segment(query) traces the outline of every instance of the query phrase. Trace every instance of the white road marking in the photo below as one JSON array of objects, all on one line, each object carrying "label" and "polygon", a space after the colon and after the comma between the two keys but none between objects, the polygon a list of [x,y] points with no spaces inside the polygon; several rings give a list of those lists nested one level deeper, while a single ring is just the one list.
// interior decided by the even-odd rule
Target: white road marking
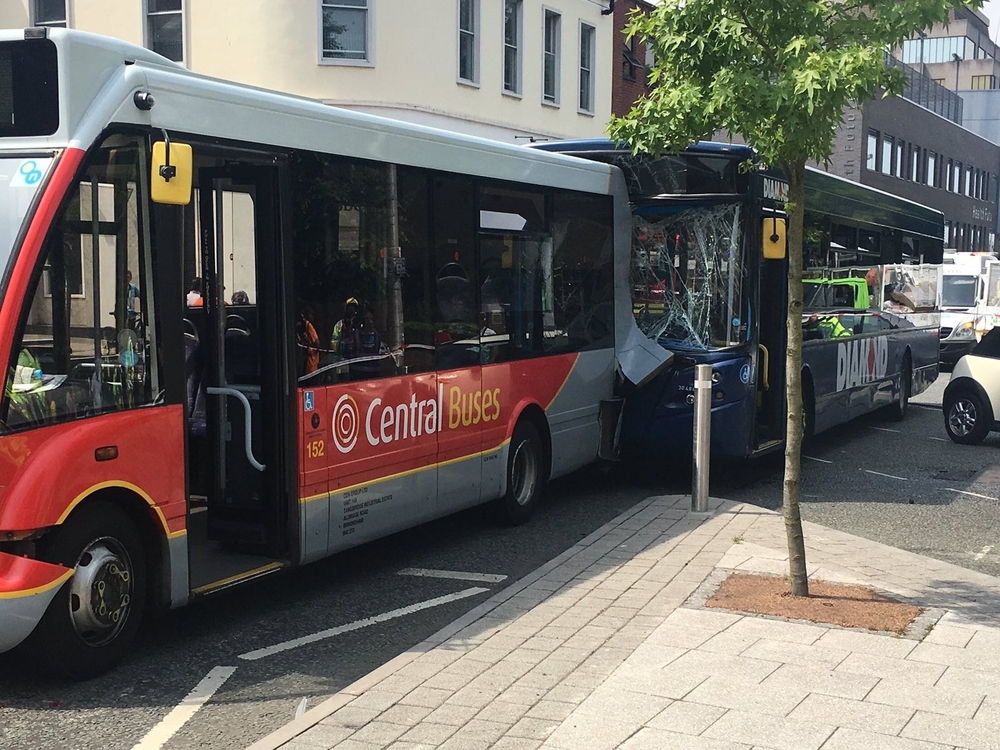
[{"label": "white road marking", "polygon": [[988,545],[983,547],[981,551],[974,556],[974,560],[980,560],[984,558],[986,554],[988,554],[992,549],[992,545]]},{"label": "white road marking", "polygon": [[482,583],[498,583],[504,581],[507,577],[506,575],[440,570],[416,568],[406,568],[398,572],[399,575],[440,578],[466,581]]},{"label": "white road marking", "polygon": [[817,462],[828,464],[833,464],[834,462],[832,461],[816,457],[806,455],[802,453],[802,458]]},{"label": "white road marking", "polygon": [[305,713],[308,702],[308,697],[303,697],[297,707],[295,714],[296,719],[300,717]]},{"label": "white road marking", "polygon": [[899,434],[902,431],[894,429],[881,427],[869,426],[869,429],[886,432]]},{"label": "white road marking", "polygon": [[936,437],[929,437],[930,440],[938,441],[943,442],[949,442],[949,440],[944,438]]},{"label": "white road marking", "polygon": [[1000,502],[997,498],[976,493],[965,491],[960,490],[953,488],[943,488],[947,491],[954,492],[960,494],[976,497],[989,500],[996,502]]},{"label": "white road marking", "polygon": [[883,477],[895,479],[903,481],[909,481],[908,478],[892,475],[871,470],[862,470],[867,473]]},{"label": "white road marking", "polygon": [[195,687],[190,693],[155,726],[147,734],[136,746],[132,750],[159,750],[177,733],[232,675],[236,671],[236,667],[215,667]]},{"label": "white road marking", "polygon": [[253,650],[240,655],[240,659],[251,661],[262,659],[279,653],[373,625],[402,617],[420,611],[456,601],[490,591],[486,588],[474,587],[451,594],[438,597],[350,623],[284,642],[266,648]]}]

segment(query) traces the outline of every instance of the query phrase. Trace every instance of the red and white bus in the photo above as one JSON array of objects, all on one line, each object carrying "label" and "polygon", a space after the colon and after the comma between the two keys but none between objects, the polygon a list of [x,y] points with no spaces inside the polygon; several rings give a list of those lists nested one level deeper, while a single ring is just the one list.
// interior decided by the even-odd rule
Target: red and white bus
[{"label": "red and white bus", "polygon": [[620,372],[637,379],[659,361],[634,328],[626,280],[630,225],[624,181],[613,167],[360,115],[304,100],[198,76],[141,48],[75,31],[31,29],[0,34],[0,253],[3,266],[0,345],[8,360],[0,427],[0,652],[19,646],[43,665],[73,675],[95,674],[122,659],[145,611],[183,605],[196,597],[310,561],[475,504],[492,501],[511,523],[527,521],[546,481],[594,461],[614,428],[599,416]]}]

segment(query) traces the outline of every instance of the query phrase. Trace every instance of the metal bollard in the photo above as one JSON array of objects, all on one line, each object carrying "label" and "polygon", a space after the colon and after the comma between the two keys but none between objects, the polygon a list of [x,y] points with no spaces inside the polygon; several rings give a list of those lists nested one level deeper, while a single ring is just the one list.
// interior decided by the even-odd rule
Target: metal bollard
[{"label": "metal bollard", "polygon": [[708,511],[709,486],[709,467],[711,432],[712,366],[707,364],[700,364],[695,367],[694,398],[692,489],[691,511],[703,513]]}]

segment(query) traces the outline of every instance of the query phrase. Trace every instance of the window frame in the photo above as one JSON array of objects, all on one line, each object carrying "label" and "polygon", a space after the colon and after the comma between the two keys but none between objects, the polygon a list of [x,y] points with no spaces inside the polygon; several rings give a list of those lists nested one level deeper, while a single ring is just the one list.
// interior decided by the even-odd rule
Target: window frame
[{"label": "window frame", "polygon": [[[520,98],[523,94],[523,57],[524,25],[523,21],[524,5],[523,0],[504,0],[501,6],[501,81],[502,93],[506,96]],[[514,19],[516,34],[516,40],[513,46],[514,54],[514,75],[516,79],[513,88],[508,88],[506,77],[508,50],[512,48],[507,42],[507,8],[512,5],[516,8]]]},{"label": "window frame", "polygon": [[[579,47],[578,64],[578,113],[591,116],[596,114],[596,80],[595,72],[597,56],[596,51],[597,33],[597,27],[580,19],[579,24],[578,43]],[[589,68],[584,68],[583,51],[585,31],[589,32]],[[588,74],[588,81],[586,93],[589,98],[589,108],[584,106],[584,73]]]},{"label": "window frame", "polygon": [[63,17],[61,21],[38,21],[38,5],[41,0],[32,0],[29,4],[29,25],[33,27],[52,28],[72,28],[70,21],[70,11],[69,0],[61,0],[63,4]]},{"label": "window frame", "polygon": [[[365,33],[365,59],[324,57],[324,18],[323,14],[324,6],[333,6],[340,5],[339,0],[317,0],[317,48],[318,56],[317,65],[324,66],[374,67],[376,64],[375,11],[376,0],[365,0],[364,10],[366,14]],[[342,6],[351,9],[359,9],[359,6]]]},{"label": "window frame", "polygon": [[143,12],[142,24],[143,30],[143,46],[155,52],[151,46],[151,37],[149,25],[149,20],[151,15],[160,16],[179,14],[181,18],[181,59],[176,61],[178,64],[186,66],[188,54],[187,31],[187,0],[180,0],[180,11],[159,11],[151,13],[149,9],[149,0],[143,0],[142,10]]},{"label": "window frame", "polygon": [[[542,51],[541,100],[543,105],[557,107],[561,106],[561,60],[562,14],[557,10],[547,6],[542,6]],[[553,94],[551,98],[547,95],[546,86],[546,63],[551,55],[553,62],[552,66],[553,70]],[[547,50],[549,26],[549,19],[554,20],[554,50]]]},{"label": "window frame", "polygon": [[[480,66],[481,54],[480,50],[481,30],[481,0],[456,0],[456,83],[479,88],[481,71]],[[462,44],[463,34],[472,37],[472,78],[466,78],[462,76]],[[464,2],[470,3],[472,11],[472,30],[462,29],[462,7]]]},{"label": "window frame", "polygon": [[881,133],[873,129],[868,129],[866,136],[866,161],[865,168],[871,172],[878,172],[879,163],[881,154],[880,142],[881,140]]}]

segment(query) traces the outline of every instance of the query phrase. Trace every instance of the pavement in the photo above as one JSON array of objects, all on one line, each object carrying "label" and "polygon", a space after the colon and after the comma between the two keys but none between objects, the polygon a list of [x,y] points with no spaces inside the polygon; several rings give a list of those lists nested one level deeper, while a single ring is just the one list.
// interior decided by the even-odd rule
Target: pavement
[{"label": "pavement", "polygon": [[893,750],[1000,749],[1000,579],[804,521],[810,578],[869,586],[926,610],[902,636],[702,608],[701,604],[730,571],[788,573],[784,526],[780,513],[712,498],[708,514],[691,513],[689,496],[659,496],[642,501],[530,575],[512,585],[416,647],[389,662],[256,744],[249,750],[417,750],[423,748],[521,750]]}]

